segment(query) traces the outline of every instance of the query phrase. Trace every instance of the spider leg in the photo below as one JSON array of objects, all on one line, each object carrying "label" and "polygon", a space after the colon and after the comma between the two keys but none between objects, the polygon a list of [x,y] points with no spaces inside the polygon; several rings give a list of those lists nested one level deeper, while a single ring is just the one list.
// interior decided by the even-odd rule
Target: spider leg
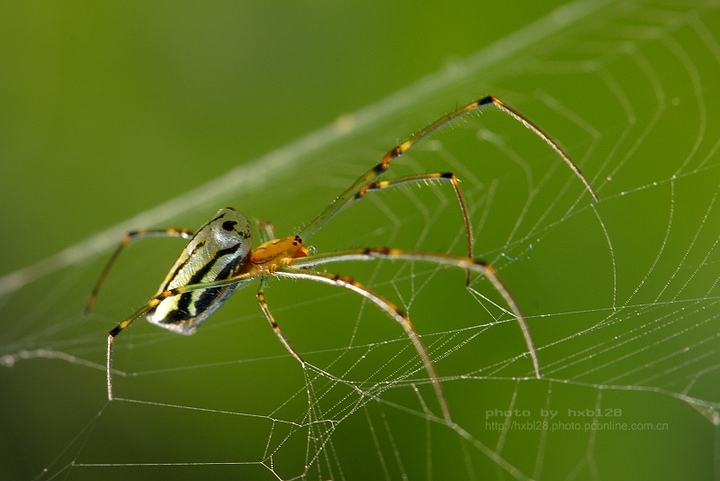
[{"label": "spider leg", "polygon": [[292,346],[282,332],[274,317],[270,311],[265,298],[264,289],[267,283],[267,277],[263,276],[260,283],[260,287],[257,292],[256,296],[261,309],[269,323],[281,342],[291,355],[303,366],[305,365],[305,361]]},{"label": "spider leg", "polygon": [[540,366],[535,346],[527,323],[516,302],[508,290],[498,277],[491,265],[483,261],[447,254],[380,247],[363,249],[352,249],[314,255],[301,258],[286,259],[283,264],[297,268],[314,267],[323,264],[337,262],[359,260],[370,260],[381,258],[396,260],[423,261],[445,266],[456,267],[469,271],[473,271],[483,275],[487,278],[506,303],[515,317],[522,332],[533,366],[535,377],[541,379]]},{"label": "spider leg", "polygon": [[[424,182],[437,180],[450,182],[454,190],[465,226],[467,243],[467,256],[473,258],[473,239],[472,228],[465,200],[459,185],[459,181],[453,172],[446,172],[444,173],[433,173],[419,174],[388,180],[374,181],[362,187],[348,203],[353,201],[362,199],[367,193],[381,190],[403,184]],[[467,271],[467,275],[466,284],[469,285],[471,280],[471,271]]]},{"label": "spider leg", "polygon": [[331,285],[343,287],[359,294],[372,302],[382,310],[390,317],[401,325],[419,355],[430,378],[444,418],[445,422],[451,425],[452,421],[447,402],[434,366],[426,350],[407,315],[400,311],[398,307],[382,296],[360,283],[349,277],[304,269],[298,269],[280,265],[273,275],[280,277],[285,277],[299,279],[306,279]]},{"label": "spider leg", "polygon": [[122,321],[114,328],[108,332],[107,344],[106,367],[106,375],[108,400],[113,400],[112,377],[112,355],[114,339],[118,334],[128,327],[139,317],[157,305],[160,301],[153,303],[151,300],[150,302],[137,311],[130,317]]},{"label": "spider leg", "polygon": [[353,201],[357,193],[365,186],[388,170],[393,160],[412,148],[415,144],[441,127],[468,113],[493,106],[521,123],[544,141],[555,151],[582,182],[595,201],[599,200],[591,185],[561,147],[548,135],[533,122],[518,111],[493,96],[487,96],[463,107],[435,121],[386,153],[380,162],[360,177],[346,190],[342,193],[316,218],[303,228],[299,234],[304,239],[308,239],[314,234],[328,221],[343,208]]},{"label": "spider leg", "polygon": [[591,185],[574,162],[569,157],[557,142],[556,142],[537,125],[517,110],[495,97],[490,96],[478,101],[481,103],[480,107],[491,104],[521,123],[543,140],[557,153],[584,185],[586,189],[590,194],[595,202],[599,201],[599,198]]},{"label": "spider leg", "polygon": [[232,277],[216,281],[204,283],[186,285],[164,291],[158,294],[151,299],[143,306],[127,318],[117,324],[117,326],[108,332],[107,347],[106,370],[108,399],[113,400],[112,379],[112,355],[114,340],[119,334],[127,328],[138,318],[152,309],[158,306],[164,299],[182,294],[186,292],[197,290],[215,288],[249,281],[257,277],[256,272],[244,272]]},{"label": "spider leg", "polygon": [[89,313],[96,299],[100,289],[106,278],[111,268],[122,251],[130,242],[138,239],[150,237],[180,237],[188,239],[192,238],[195,233],[190,230],[182,228],[172,228],[174,229],[152,230],[139,230],[126,233],[118,246],[106,264],[94,286],[89,297],[84,310],[85,314]]},{"label": "spider leg", "polygon": [[257,220],[256,225],[258,232],[259,236],[259,240],[261,244],[267,242],[276,238],[274,226],[270,221],[261,220]]}]

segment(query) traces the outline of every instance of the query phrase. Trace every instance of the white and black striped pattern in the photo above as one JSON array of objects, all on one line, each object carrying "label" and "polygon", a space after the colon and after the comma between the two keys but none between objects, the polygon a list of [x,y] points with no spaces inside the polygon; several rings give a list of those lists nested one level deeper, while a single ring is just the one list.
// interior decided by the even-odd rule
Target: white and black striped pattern
[{"label": "white and black striped pattern", "polygon": [[[158,294],[175,288],[227,279],[236,274],[248,261],[252,247],[251,228],[248,219],[233,208],[224,208],[211,220],[201,227],[185,248],[159,289]],[[219,287],[195,290],[164,299],[146,314],[148,321],[161,327],[186,335],[193,334],[200,324],[210,316],[242,283],[236,283]]]}]

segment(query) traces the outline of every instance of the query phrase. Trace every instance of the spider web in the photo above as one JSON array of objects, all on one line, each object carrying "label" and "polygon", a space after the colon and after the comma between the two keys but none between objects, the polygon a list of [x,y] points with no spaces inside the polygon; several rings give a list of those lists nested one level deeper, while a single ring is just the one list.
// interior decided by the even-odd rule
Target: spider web
[{"label": "spider web", "polygon": [[[707,479],[717,472],[720,346],[718,336],[719,210],[717,79],[720,75],[720,14],[715,3],[653,2],[577,2],[488,48],[338,122],[52,257],[3,277],[0,337],[4,478],[39,479],[158,479],[183,477],[267,479]],[[491,111],[455,122],[398,160],[392,175],[439,171],[456,172],[471,211],[475,254],[491,262],[529,320],[544,376],[535,380],[522,335],[500,296],[480,277],[465,288],[464,273],[423,263],[385,262],[331,264],[327,269],[352,276],[393,300],[409,314],[438,370],[455,423],[446,425],[422,363],[401,329],[373,306],[339,288],[273,279],[266,293],[270,307],[289,340],[310,364],[303,369],[280,345],[255,304],[252,287],[239,292],[194,337],[177,337],[140,321],[116,340],[116,402],[104,400],[104,340],[106,331],[144,301],[180,249],[180,241],[145,242],[123,254],[90,318],[81,316],[82,303],[109,250],[128,228],[199,225],[225,203],[274,222],[280,236],[305,223],[397,141],[448,110],[485,92],[497,95],[536,121],[566,148],[600,195],[598,204],[547,146],[512,119]],[[464,229],[451,188],[433,184],[374,192],[339,215],[309,242],[320,251],[380,245],[464,254]]]}]

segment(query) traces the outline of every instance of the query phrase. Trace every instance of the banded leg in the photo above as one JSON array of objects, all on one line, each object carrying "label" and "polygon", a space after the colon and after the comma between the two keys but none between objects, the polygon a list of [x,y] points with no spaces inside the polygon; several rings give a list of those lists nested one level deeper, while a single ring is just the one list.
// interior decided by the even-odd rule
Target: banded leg
[{"label": "banded leg", "polygon": [[[301,365],[305,365],[305,362],[296,350],[292,346],[282,332],[270,310],[266,300],[264,291],[268,281],[268,277],[264,275],[260,279],[260,286],[256,294],[257,300],[262,311],[269,323],[281,342],[288,351]],[[259,235],[261,244],[267,242],[276,238],[273,224],[266,221],[258,221],[258,227]]]},{"label": "banded leg", "polygon": [[527,323],[516,302],[508,290],[498,277],[491,265],[479,260],[447,254],[397,249],[381,247],[362,249],[352,249],[285,260],[284,264],[296,268],[315,267],[319,265],[328,263],[358,260],[371,260],[377,258],[429,262],[435,264],[457,267],[469,271],[474,271],[486,277],[508,306],[515,317],[522,332],[533,366],[535,377],[539,379],[542,377],[536,349]]},{"label": "banded leg", "polygon": [[[367,193],[381,190],[395,186],[409,183],[424,182],[437,180],[450,182],[454,190],[464,223],[466,233],[467,247],[467,256],[473,258],[473,237],[472,228],[465,200],[459,185],[459,181],[453,172],[446,172],[444,173],[436,173],[420,174],[388,180],[378,181],[374,181],[362,187],[348,203],[353,201],[362,199]],[[471,278],[471,272],[468,271],[466,282],[469,285]]]},{"label": "banded leg", "polygon": [[433,386],[439,404],[446,423],[451,424],[452,420],[447,402],[434,366],[427,352],[418,335],[412,326],[410,319],[394,304],[382,296],[376,293],[360,283],[349,277],[323,272],[314,271],[307,269],[300,269],[284,266],[280,266],[274,274],[279,277],[285,277],[297,279],[305,279],[336,286],[343,287],[359,294],[372,302],[382,310],[391,318],[400,324],[411,341],[421,359]]},{"label": "banded leg", "polygon": [[112,355],[114,340],[119,334],[127,328],[138,318],[159,305],[164,299],[182,294],[188,292],[197,290],[215,288],[246,282],[256,277],[254,273],[245,272],[233,277],[212,282],[186,285],[164,291],[158,294],[151,299],[142,307],[130,316],[122,321],[114,328],[108,332],[107,347],[106,370],[108,399],[113,400],[112,381]]},{"label": "banded leg", "polygon": [[304,360],[292,346],[282,332],[274,317],[270,311],[265,298],[264,289],[267,283],[267,278],[263,277],[260,283],[260,287],[256,295],[258,302],[263,313],[282,344],[293,357],[303,366],[306,364]]},{"label": "banded leg", "polygon": [[100,289],[106,278],[111,268],[122,251],[130,242],[138,239],[150,237],[180,237],[188,239],[192,238],[195,233],[189,229],[179,228],[171,228],[173,229],[153,230],[139,230],[126,233],[118,246],[106,264],[101,273],[92,290],[84,310],[85,314],[89,313],[96,299]]},{"label": "banded leg", "polygon": [[316,218],[301,230],[300,235],[303,239],[308,239],[314,234],[330,219],[353,200],[357,193],[366,185],[370,183],[389,169],[393,160],[408,151],[418,142],[446,124],[468,113],[493,106],[521,123],[544,141],[555,151],[582,182],[595,201],[599,199],[589,183],[578,168],[559,145],[547,134],[528,118],[496,97],[488,96],[469,104],[435,121],[386,153],[380,162],[360,177],[346,190],[342,193]]},{"label": "banded leg", "polygon": [[[299,354],[291,345],[281,330],[270,310],[266,300],[264,291],[268,280],[267,276],[263,275],[260,279],[260,285],[256,294],[256,298],[261,310],[281,342],[288,351],[301,365],[305,365],[305,362]],[[260,244],[267,242],[276,238],[273,223],[266,221],[258,221],[257,225],[259,236]]]}]

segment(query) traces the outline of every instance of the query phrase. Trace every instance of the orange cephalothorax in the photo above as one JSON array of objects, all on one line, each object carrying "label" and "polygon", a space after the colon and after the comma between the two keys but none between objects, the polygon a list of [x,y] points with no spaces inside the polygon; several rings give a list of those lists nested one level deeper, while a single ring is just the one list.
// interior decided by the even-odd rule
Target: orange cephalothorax
[{"label": "orange cephalothorax", "polygon": [[261,269],[272,269],[280,264],[283,259],[305,257],[309,255],[309,250],[304,246],[300,237],[296,235],[279,239],[274,239],[263,244],[252,251],[251,259],[251,263],[257,266]]}]

